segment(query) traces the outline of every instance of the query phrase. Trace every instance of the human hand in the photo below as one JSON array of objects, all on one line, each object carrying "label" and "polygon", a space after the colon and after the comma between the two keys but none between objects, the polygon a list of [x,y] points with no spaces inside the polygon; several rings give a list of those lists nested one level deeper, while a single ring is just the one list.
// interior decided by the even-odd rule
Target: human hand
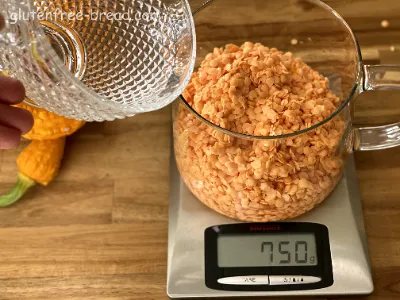
[{"label": "human hand", "polygon": [[[33,118],[29,111],[10,106],[22,102],[25,98],[25,89],[23,85],[20,81],[11,78],[4,75],[0,75],[0,149],[9,149],[17,147],[19,144],[21,139],[21,135],[29,132],[33,125]],[[5,23],[4,19],[0,14],[0,30],[4,28]]]},{"label": "human hand", "polygon": [[25,110],[11,106],[22,102],[25,98],[25,89],[22,83],[19,81],[4,75],[0,75],[0,149],[9,149],[17,147],[19,144],[21,139],[21,135],[28,133],[31,129],[34,121],[31,113]]}]

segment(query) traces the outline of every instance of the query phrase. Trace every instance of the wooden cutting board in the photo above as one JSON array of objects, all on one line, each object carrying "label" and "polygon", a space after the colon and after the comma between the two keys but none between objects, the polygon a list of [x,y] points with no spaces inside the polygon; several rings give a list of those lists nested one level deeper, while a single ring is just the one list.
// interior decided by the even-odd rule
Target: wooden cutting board
[{"label": "wooden cutting board", "polygon": [[[0,211],[0,300],[22,299],[95,300],[140,300],[167,299],[166,292],[168,185],[171,130],[171,111],[169,106],[163,110],[118,121],[87,125],[78,133],[69,139],[62,169],[58,178],[48,187],[35,187],[16,205]],[[380,300],[396,299],[400,297],[400,148],[382,151],[357,153],[356,160],[376,289],[373,295],[363,299]],[[400,0],[330,0],[326,2],[344,16],[356,33],[367,62],[400,63]],[[365,94],[358,99],[357,122],[374,124],[400,120],[400,92]],[[15,182],[17,171],[15,161],[18,151],[0,151],[0,192],[6,192]],[[384,29],[379,25],[384,18],[390,20],[390,27]],[[398,47],[398,51],[390,52],[391,45]],[[192,1],[193,8],[203,1]]]}]

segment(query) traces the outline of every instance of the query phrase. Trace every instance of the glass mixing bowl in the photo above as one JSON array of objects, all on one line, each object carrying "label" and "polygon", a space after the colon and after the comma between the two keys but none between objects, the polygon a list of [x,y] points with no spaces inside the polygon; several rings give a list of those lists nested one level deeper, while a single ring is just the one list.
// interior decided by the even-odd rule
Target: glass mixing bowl
[{"label": "glass mixing bowl", "polygon": [[[194,14],[198,51],[195,68],[195,72],[207,55],[209,60],[207,72],[196,73],[180,100],[174,104],[174,145],[177,164],[183,180],[193,194],[208,207],[226,216],[245,221],[275,221],[296,217],[310,210],[320,203],[334,190],[342,175],[346,156],[354,150],[372,150],[392,147],[400,145],[400,127],[398,123],[385,126],[362,128],[352,125],[353,100],[363,91],[377,89],[399,89],[400,66],[372,66],[363,64],[359,47],[353,32],[343,19],[327,5],[317,0],[215,0],[206,4]],[[216,113],[220,111],[206,104],[210,97],[235,97],[231,92],[222,95],[223,91],[198,89],[193,93],[194,87],[214,76],[233,76],[236,71],[221,60],[215,61],[221,50],[214,49],[228,44],[243,45],[244,51],[254,46],[245,42],[260,43],[264,46],[290,52],[300,58],[314,70],[329,80],[322,90],[325,96],[331,93],[337,98],[336,107],[327,115],[323,112],[318,112],[318,101],[323,102],[325,98],[309,103],[311,126],[307,120],[288,133],[276,131],[273,135],[268,135],[257,129],[258,123],[269,117],[270,111],[258,112],[257,119],[252,119],[246,130],[238,131],[210,121],[210,109]],[[276,101],[288,104],[296,93],[293,87],[297,75],[280,78],[270,71],[262,83],[243,78],[233,88],[246,88],[254,94],[240,104],[254,111],[254,97],[260,101]],[[253,67],[260,71],[259,62],[265,65],[273,57],[271,53],[265,56],[259,55]],[[294,96],[304,105],[309,99],[308,93]],[[272,113],[282,119],[283,113],[278,110]],[[248,111],[236,118],[249,118]],[[230,88],[235,84],[231,81],[225,85]],[[228,117],[230,122],[235,122],[235,118]]]},{"label": "glass mixing bowl", "polygon": [[0,11],[5,20],[5,27],[0,33],[0,69],[7,71],[9,75],[22,81],[26,88],[28,104],[35,105],[62,116],[79,120],[94,121],[112,120],[159,109],[173,102],[186,85],[193,71],[195,52],[195,39],[192,14],[187,0],[39,0],[0,0]]}]

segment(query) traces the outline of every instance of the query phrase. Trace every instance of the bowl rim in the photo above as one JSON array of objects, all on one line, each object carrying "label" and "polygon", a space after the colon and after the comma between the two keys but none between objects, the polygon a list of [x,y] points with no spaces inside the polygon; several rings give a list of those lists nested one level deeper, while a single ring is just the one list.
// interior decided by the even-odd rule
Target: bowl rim
[{"label": "bowl rim", "polygon": [[[289,138],[304,134],[314,130],[330,121],[338,115],[351,101],[362,84],[363,67],[362,60],[362,56],[359,44],[354,33],[348,24],[339,13],[325,3],[319,0],[306,0],[317,5],[331,13],[347,30],[351,37],[357,52],[357,75],[351,91],[345,101],[328,117],[314,125],[304,129],[286,134],[279,135],[261,136],[245,134],[232,131],[221,127],[204,118],[203,116],[194,110],[181,94],[179,98],[186,108],[199,119],[203,122],[215,129],[231,136],[243,139],[264,140],[273,140]],[[195,10],[193,14],[194,18],[207,7],[218,0],[208,0]]]}]

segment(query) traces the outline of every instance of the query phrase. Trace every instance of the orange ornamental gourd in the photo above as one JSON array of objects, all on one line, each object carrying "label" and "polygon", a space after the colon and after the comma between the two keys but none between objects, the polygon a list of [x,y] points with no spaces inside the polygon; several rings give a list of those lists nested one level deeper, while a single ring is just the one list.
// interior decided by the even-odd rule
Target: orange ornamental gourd
[{"label": "orange ornamental gourd", "polygon": [[59,116],[40,108],[34,107],[23,103],[15,106],[28,110],[33,114],[34,120],[34,125],[31,131],[23,137],[32,141],[19,155],[17,159],[17,163],[19,171],[17,182],[9,192],[0,197],[0,207],[6,207],[18,201],[25,193],[28,189],[38,183],[46,187],[58,174],[63,156],[66,140],[66,136],[73,134],[83,126],[86,122],[69,119]]},{"label": "orange ornamental gourd", "polygon": [[66,137],[61,137],[61,138],[49,140],[33,140],[20,154],[17,159],[17,163],[19,170],[17,183],[14,186],[7,194],[0,196],[0,207],[5,207],[14,203],[20,199],[30,187],[34,186],[37,183],[46,186],[55,178],[58,173],[63,155]]},{"label": "orange ornamental gourd", "polygon": [[46,110],[29,105],[24,103],[21,103],[15,106],[27,110],[31,112],[34,117],[34,125],[31,131],[23,137],[30,140],[41,140],[56,139],[61,137],[70,135],[74,133],[82,127],[86,123],[83,121],[69,119],[59,116]]}]

